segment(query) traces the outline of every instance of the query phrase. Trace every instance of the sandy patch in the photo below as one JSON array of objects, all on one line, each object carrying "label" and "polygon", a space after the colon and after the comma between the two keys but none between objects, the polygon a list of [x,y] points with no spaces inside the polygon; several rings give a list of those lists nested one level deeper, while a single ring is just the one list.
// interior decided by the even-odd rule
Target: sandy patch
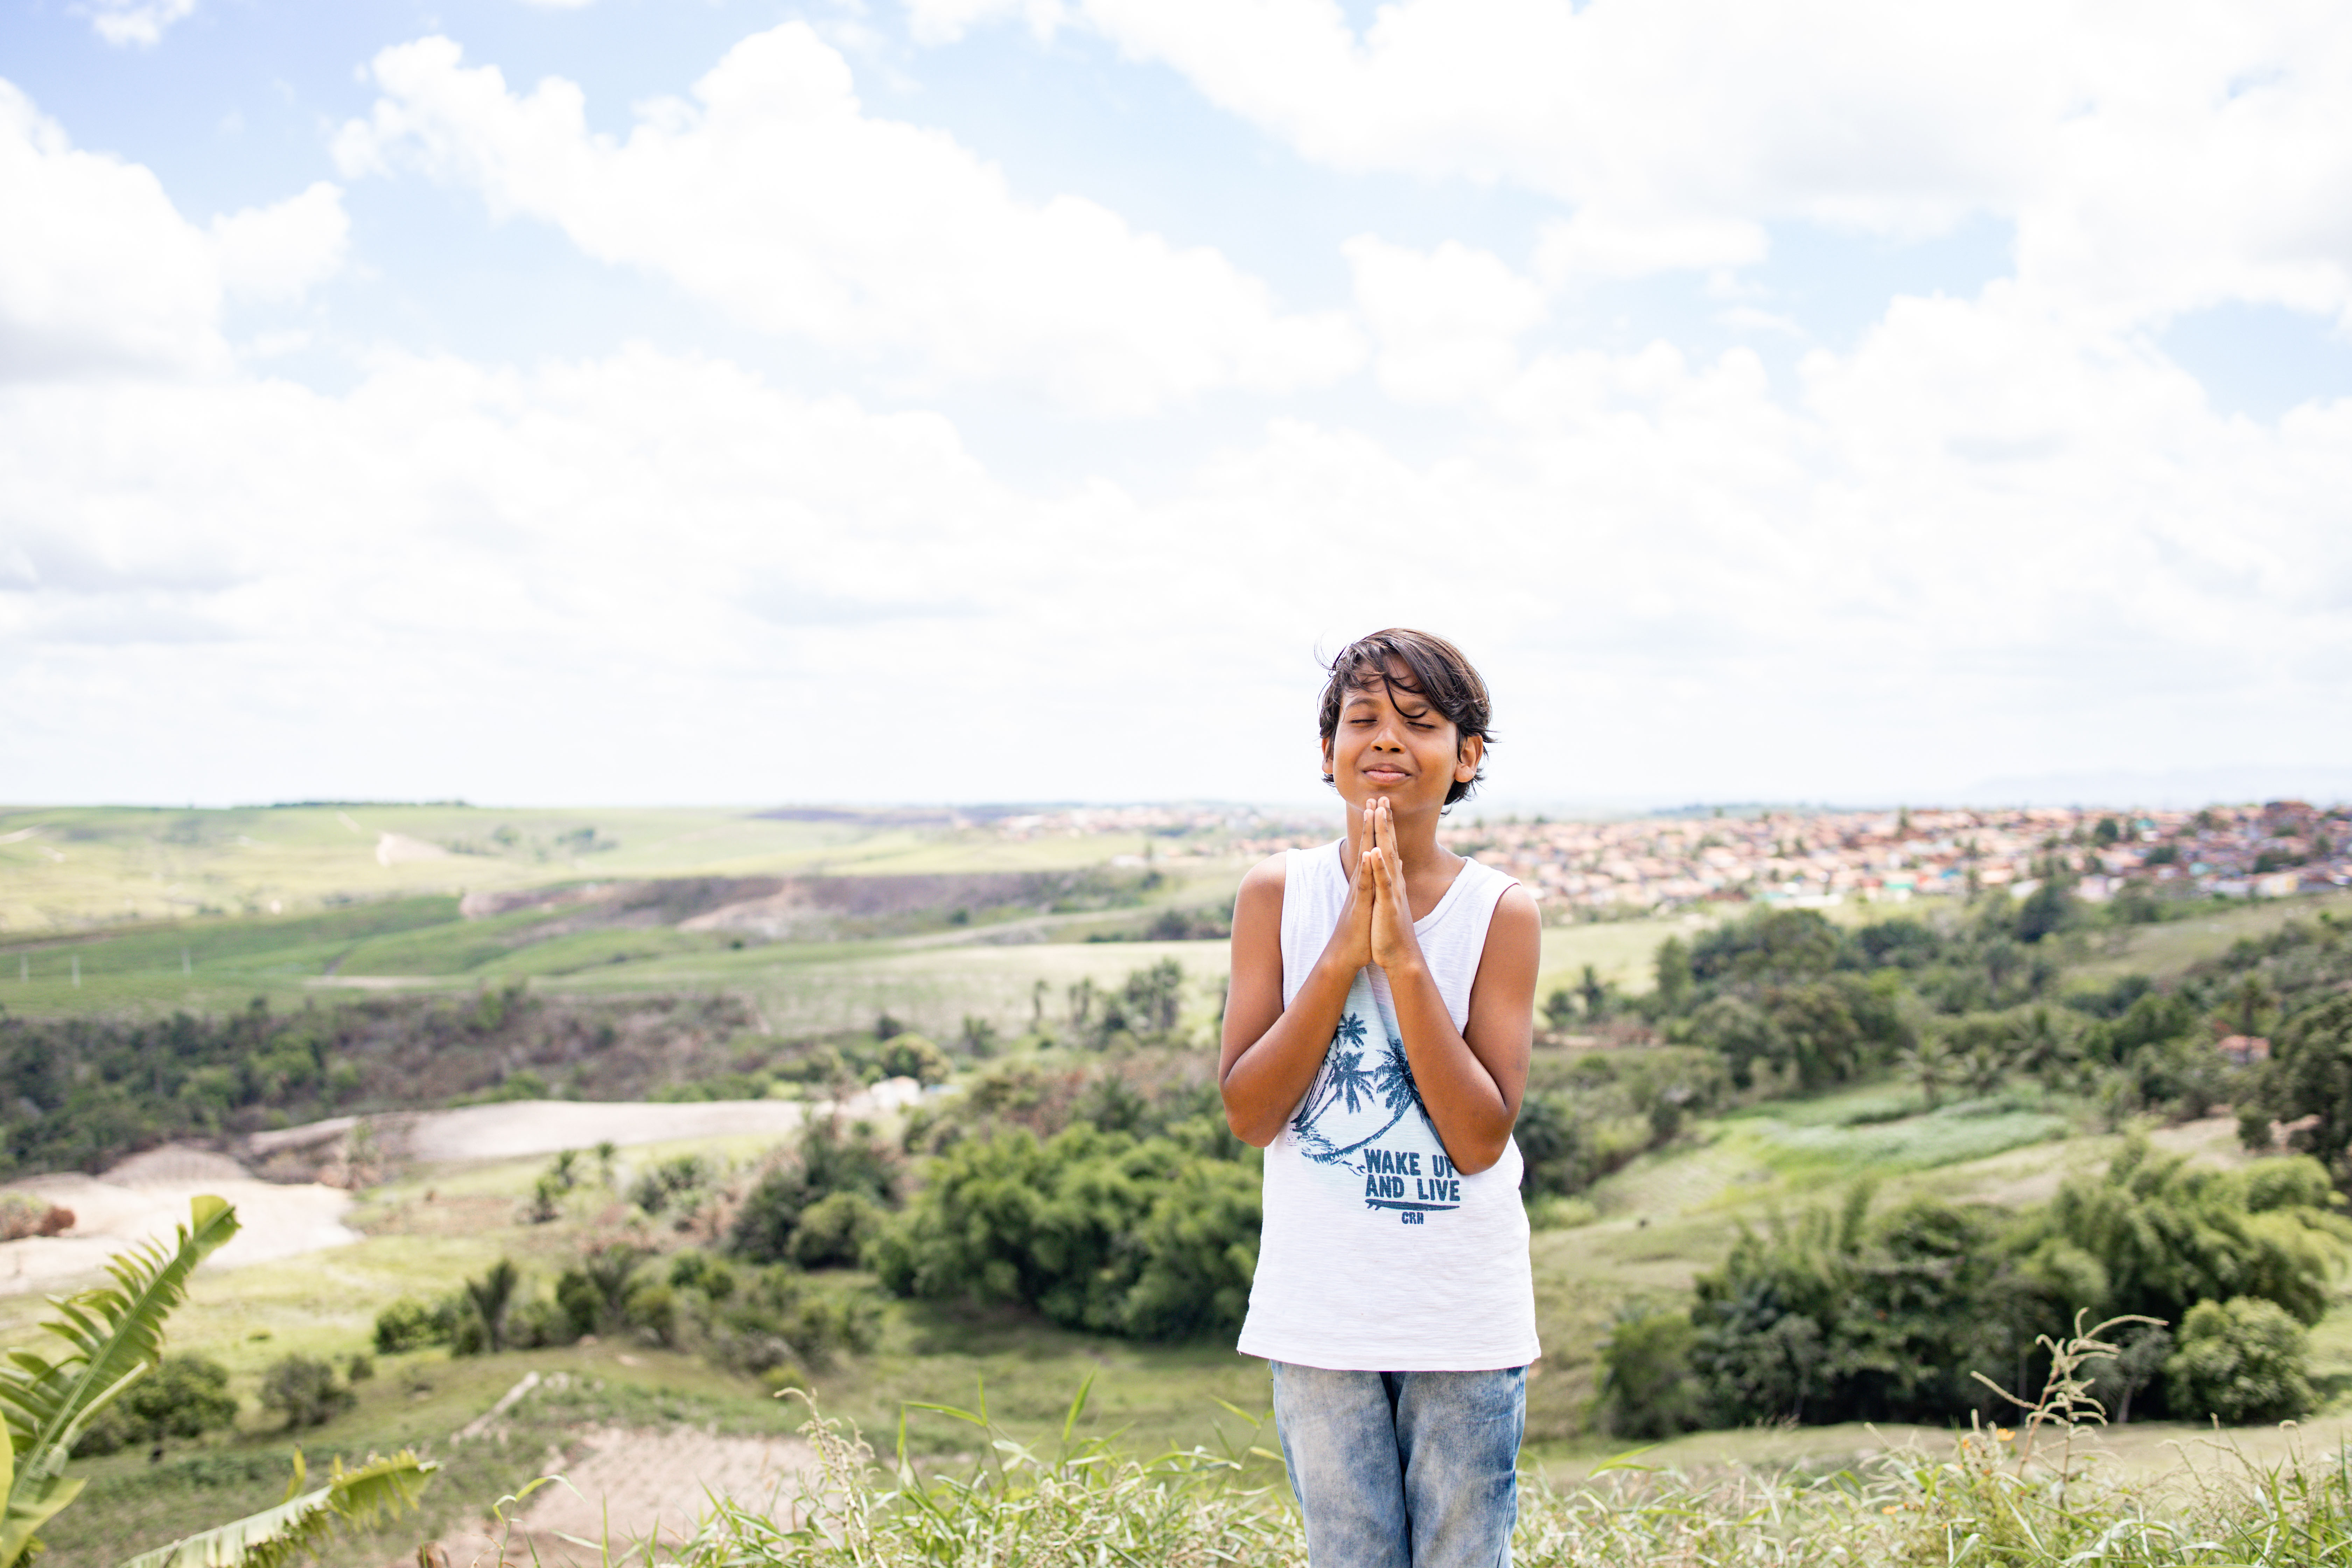
[{"label": "sandy patch", "polygon": [[[436,1163],[526,1158],[612,1142],[618,1146],[744,1135],[786,1136],[798,1130],[810,1108],[798,1101],[764,1100],[668,1103],[527,1100],[473,1106],[445,1111],[393,1114],[366,1119],[373,1138],[386,1158]],[[257,1162],[316,1152],[321,1165],[332,1161],[362,1119],[342,1117],[250,1136],[246,1146]],[[904,1109],[921,1098],[922,1088],[911,1079],[888,1079],[841,1103],[840,1113],[854,1118],[878,1117]]]},{"label": "sandy patch", "polygon": [[[625,1542],[654,1540],[671,1547],[687,1539],[715,1497],[731,1497],[742,1505],[787,1517],[816,1460],[809,1446],[799,1437],[730,1437],[690,1428],[661,1431],[599,1429],[582,1435],[586,1450],[567,1464],[551,1459],[551,1471],[563,1478],[541,1488],[526,1500],[507,1549],[509,1562],[528,1561],[533,1550],[542,1563],[597,1563],[599,1552],[575,1543],[610,1538],[616,1562]],[[486,1521],[446,1534],[437,1544],[452,1568],[497,1563],[499,1533]]]},{"label": "sandy patch", "polygon": [[386,868],[398,864],[447,858],[450,852],[441,846],[395,833],[381,832],[374,855],[378,864]]},{"label": "sandy patch", "polygon": [[314,1184],[283,1184],[256,1180],[226,1157],[202,1151],[165,1147],[131,1159],[99,1178],[75,1173],[34,1177],[6,1185],[74,1211],[77,1223],[65,1235],[0,1243],[0,1295],[49,1290],[100,1274],[109,1258],[150,1239],[169,1239],[189,1217],[190,1200],[200,1193],[218,1195],[235,1205],[241,1226],[239,1234],[205,1261],[205,1268],[230,1268],[357,1242],[359,1236],[340,1223],[353,1201],[347,1192]]}]

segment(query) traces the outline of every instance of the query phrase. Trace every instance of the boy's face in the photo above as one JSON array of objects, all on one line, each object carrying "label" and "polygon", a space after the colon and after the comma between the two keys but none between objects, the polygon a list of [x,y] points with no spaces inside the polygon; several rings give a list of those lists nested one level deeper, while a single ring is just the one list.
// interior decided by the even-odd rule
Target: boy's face
[{"label": "boy's face", "polygon": [[1375,795],[1384,795],[1402,812],[1439,808],[1454,784],[1475,777],[1484,742],[1475,736],[1465,743],[1454,724],[1421,696],[1401,684],[1378,683],[1348,690],[1324,763],[1344,801],[1360,807]]}]

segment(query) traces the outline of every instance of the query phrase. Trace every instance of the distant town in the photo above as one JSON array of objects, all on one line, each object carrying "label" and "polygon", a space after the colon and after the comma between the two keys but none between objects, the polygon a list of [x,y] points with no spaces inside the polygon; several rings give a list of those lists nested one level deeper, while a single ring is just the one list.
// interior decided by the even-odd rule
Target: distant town
[{"label": "distant town", "polygon": [[[2279,801],[2193,811],[2084,808],[1817,810],[1720,809],[1614,820],[1578,820],[1459,812],[1440,835],[1448,847],[1513,872],[1549,908],[1593,915],[1735,900],[1811,907],[1853,900],[1890,902],[2003,888],[2023,899],[2053,877],[2067,880],[2074,897],[2095,903],[2128,896],[2268,898],[2352,884],[2352,806]],[[1138,806],[1066,809],[1000,818],[995,828],[1011,837],[1140,832],[1166,837],[1153,858],[1265,852],[1323,841],[1334,830],[1330,820],[1291,820],[1233,808]]]}]

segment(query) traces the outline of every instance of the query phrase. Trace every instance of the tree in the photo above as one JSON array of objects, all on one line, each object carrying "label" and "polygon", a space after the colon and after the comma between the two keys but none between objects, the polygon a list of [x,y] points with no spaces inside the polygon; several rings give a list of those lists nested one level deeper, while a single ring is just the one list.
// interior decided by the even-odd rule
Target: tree
[{"label": "tree", "polygon": [[2135,1136],[2100,1177],[2074,1177],[2011,1237],[2011,1249],[2074,1281],[2057,1321],[2079,1307],[2098,1315],[2135,1314],[2179,1324],[2196,1302],[2246,1295],[2267,1299],[2304,1322],[2316,1322],[2326,1308],[2330,1282],[2352,1225],[2332,1213],[2326,1175],[2313,1161],[2270,1160],[2234,1173],[2193,1165],[2185,1155],[2160,1153]]},{"label": "tree", "polygon": [[2167,1397],[2174,1414],[2192,1419],[2213,1417],[2231,1425],[2287,1421],[2306,1414],[2315,1403],[2308,1374],[2307,1336],[2302,1326],[2273,1301],[2242,1297],[2221,1303],[2207,1300],[2192,1308],[2181,1324],[2177,1351],[2165,1363]]},{"label": "tree", "polygon": [[2284,1028],[2257,1093],[2273,1119],[2283,1121],[2313,1119],[2292,1134],[2292,1145],[2340,1173],[2346,1170],[2347,1148],[2352,1148],[2352,994],[2340,994],[2304,1012]]},{"label": "tree", "polygon": [[1659,945],[1654,956],[1655,988],[1658,1002],[1668,1014],[1679,1014],[1685,1010],[1694,984],[1694,978],[1689,951],[1679,936],[1669,936]]},{"label": "tree", "polygon": [[1637,1310],[1620,1317],[1600,1352],[1599,1405],[1602,1421],[1612,1436],[1638,1441],[1659,1441],[1702,1425],[1701,1391],[1689,1364],[1696,1331],[1687,1313]]},{"label": "tree", "polygon": [[1900,1065],[1905,1075],[1919,1087],[1927,1110],[1933,1110],[1937,1107],[1942,1090],[1953,1079],[1954,1069],[1946,1042],[1933,1032],[1923,1035],[1900,1056]]},{"label": "tree", "polygon": [[520,1274],[512,1261],[502,1258],[480,1280],[466,1280],[463,1292],[478,1318],[488,1349],[495,1353],[505,1349],[506,1318],[520,1282]]},{"label": "tree", "polygon": [[2046,1092],[2056,1087],[2075,1062],[2072,1037],[2050,1007],[2037,1004],[2016,1020],[2011,1037],[2015,1067],[2039,1080]]},{"label": "tree", "polygon": [[1563,1033],[1569,1031],[1576,1020],[1576,1005],[1572,994],[1564,986],[1555,988],[1546,999],[1542,1010],[1547,1025],[1554,1031]]},{"label": "tree", "polygon": [[1577,989],[1582,1000],[1586,1019],[1596,1021],[1607,1016],[1612,999],[1612,987],[1600,977],[1595,965],[1587,963],[1583,967]]}]

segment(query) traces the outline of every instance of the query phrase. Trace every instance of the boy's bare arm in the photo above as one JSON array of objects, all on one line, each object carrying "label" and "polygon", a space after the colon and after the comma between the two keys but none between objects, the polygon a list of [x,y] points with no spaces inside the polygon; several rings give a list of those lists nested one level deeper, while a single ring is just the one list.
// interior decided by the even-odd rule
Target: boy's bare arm
[{"label": "boy's bare arm", "polygon": [[1236,894],[1232,942],[1232,973],[1222,1040],[1218,1079],[1230,1125],[1237,1136],[1257,1147],[1272,1143],[1319,1071],[1356,974],[1369,960],[1370,899],[1361,895],[1361,874],[1352,880],[1349,898],[1328,946],[1287,1009],[1283,1005],[1280,933],[1285,879],[1284,859],[1277,856],[1252,869]]},{"label": "boy's bare arm", "polygon": [[1531,1046],[1533,1005],[1540,952],[1540,920],[1533,900],[1525,889],[1515,886],[1505,892],[1495,910],[1475,979],[1466,1026],[1458,1030],[1414,943],[1384,966],[1407,1056],[1424,1106],[1453,1163],[1465,1173],[1482,1173],[1500,1160],[1511,1135],[1526,1083]]}]

